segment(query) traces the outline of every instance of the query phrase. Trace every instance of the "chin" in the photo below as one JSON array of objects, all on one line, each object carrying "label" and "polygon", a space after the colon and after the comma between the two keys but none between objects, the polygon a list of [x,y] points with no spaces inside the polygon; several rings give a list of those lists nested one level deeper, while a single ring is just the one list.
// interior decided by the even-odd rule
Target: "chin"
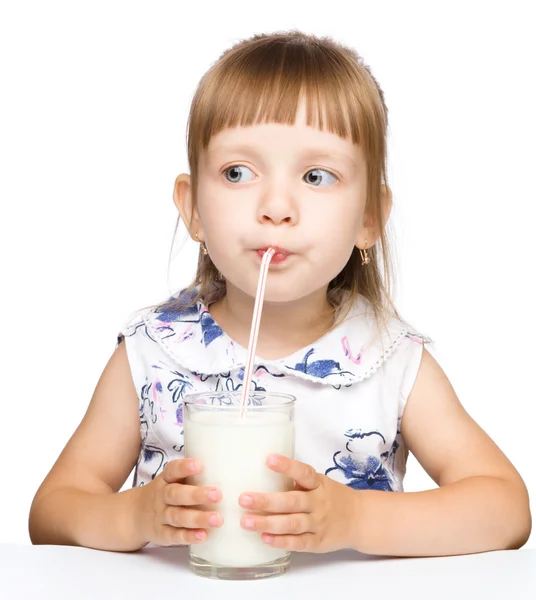
[{"label": "chin", "polygon": [[275,291],[270,293],[269,294],[267,290],[264,297],[264,303],[277,304],[283,304],[288,303],[299,300],[301,296],[299,295],[291,294],[287,292],[277,292]]},{"label": "chin", "polygon": [[[264,303],[279,304],[293,303],[309,297],[314,294],[318,294],[321,290],[325,290],[329,282],[315,285],[311,286],[311,277],[307,282],[295,277],[294,279],[286,277],[279,279],[269,274],[265,290],[264,299]],[[227,280],[230,285],[236,288],[254,300],[256,296],[258,279],[250,280],[249,277],[246,281],[243,274],[237,274],[236,278],[232,277]]]},{"label": "chin", "polygon": [[306,298],[313,294],[318,293],[319,289],[302,288],[300,289],[298,285],[292,286],[274,286],[272,287],[268,284],[265,291],[264,303],[280,304],[297,302]]}]

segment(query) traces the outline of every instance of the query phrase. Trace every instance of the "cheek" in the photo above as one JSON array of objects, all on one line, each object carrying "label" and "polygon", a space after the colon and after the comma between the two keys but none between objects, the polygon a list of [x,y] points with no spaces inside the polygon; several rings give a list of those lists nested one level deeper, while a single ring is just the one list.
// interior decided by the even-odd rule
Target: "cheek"
[{"label": "cheek", "polygon": [[229,199],[226,197],[225,190],[223,192],[220,187],[208,185],[200,186],[198,201],[198,209],[203,228],[207,238],[214,237],[214,232],[220,232],[222,228],[227,229],[234,222],[232,210],[229,210],[230,204]]},{"label": "cheek", "polygon": [[359,229],[360,217],[358,210],[355,206],[348,206],[342,203],[339,204],[333,203],[329,209],[322,207],[318,207],[309,214],[307,220],[304,224],[307,231],[311,232],[311,238],[319,241],[326,251],[340,253],[341,248],[344,248],[355,243]]},{"label": "cheek", "polygon": [[[239,194],[234,190],[228,190],[221,185],[217,191],[199,198],[199,213],[205,235],[211,252],[215,258],[221,260],[227,257],[233,259],[243,248],[248,247],[253,243],[253,238],[261,234],[254,228],[258,227],[255,210],[256,204],[254,198],[243,193]],[[258,233],[253,233],[254,229]]]},{"label": "cheek", "polygon": [[228,275],[243,247],[247,246],[247,234],[251,229],[251,215],[247,215],[243,207],[241,208],[235,198],[229,198],[226,189],[210,190],[210,186],[205,186],[203,193],[199,195],[198,208],[204,234],[212,260],[220,270]]},{"label": "cheek", "polygon": [[316,216],[315,234],[314,238],[317,242],[316,254],[318,262],[323,265],[330,276],[334,277],[342,270],[348,261],[352,253],[356,243],[359,224],[358,216],[356,210],[349,210],[341,214],[334,211],[324,213],[320,219]]},{"label": "cheek", "polygon": [[330,280],[337,276],[343,269],[349,260],[354,248],[354,239],[340,235],[333,235],[326,239],[325,247],[323,249],[323,254],[321,259],[324,265],[327,279]]}]

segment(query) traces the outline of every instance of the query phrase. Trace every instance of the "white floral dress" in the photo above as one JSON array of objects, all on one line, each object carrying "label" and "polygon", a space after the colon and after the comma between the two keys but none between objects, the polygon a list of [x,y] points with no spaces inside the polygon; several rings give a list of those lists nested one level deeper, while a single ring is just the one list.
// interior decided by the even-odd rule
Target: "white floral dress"
[{"label": "white floral dress", "polygon": [[[295,458],[311,465],[319,472],[355,489],[374,489],[388,491],[402,491],[408,453],[400,432],[400,425],[407,399],[416,377],[422,355],[424,338],[399,319],[391,318],[387,329],[378,334],[369,301],[361,296],[345,321],[311,345],[281,359],[267,361],[257,355],[251,389],[292,394],[297,398],[295,408]],[[187,394],[205,391],[238,390],[242,388],[247,350],[228,336],[216,322],[201,301],[192,307],[181,311],[158,312],[154,309],[139,311],[127,322],[118,335],[118,344],[124,339],[133,380],[138,396],[142,445],[133,482],[133,487],[143,485],[156,477],[170,460],[183,457],[183,399]]]}]

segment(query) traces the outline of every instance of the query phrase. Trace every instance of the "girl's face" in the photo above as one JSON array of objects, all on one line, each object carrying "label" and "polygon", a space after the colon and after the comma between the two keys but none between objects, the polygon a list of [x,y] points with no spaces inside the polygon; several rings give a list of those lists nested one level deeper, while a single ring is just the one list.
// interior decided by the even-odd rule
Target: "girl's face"
[{"label": "girl's face", "polygon": [[[369,248],[374,242],[376,232],[365,228],[364,213],[366,194],[366,165],[361,148],[335,134],[305,125],[305,104],[301,103],[294,126],[272,123],[226,129],[211,138],[207,151],[201,154],[199,168],[198,203],[190,232],[193,239],[198,232],[199,239],[204,240],[212,261],[228,282],[250,296],[255,297],[261,257],[257,251],[273,245],[291,253],[282,263],[271,264],[265,295],[266,302],[291,302],[323,289],[345,266],[355,245],[363,247],[367,238]],[[191,198],[188,176],[180,176],[177,180],[174,198],[184,220],[188,224]]]}]

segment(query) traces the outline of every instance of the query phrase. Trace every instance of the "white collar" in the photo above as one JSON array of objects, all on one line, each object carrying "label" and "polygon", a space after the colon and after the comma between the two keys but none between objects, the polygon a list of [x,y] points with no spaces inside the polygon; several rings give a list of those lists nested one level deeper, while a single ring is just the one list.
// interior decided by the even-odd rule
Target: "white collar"
[{"label": "white collar", "polygon": [[[337,387],[351,385],[372,375],[400,344],[405,336],[410,336],[407,324],[393,317],[388,322],[388,327],[379,333],[373,316],[372,304],[361,294],[345,321],[310,345],[280,359],[266,360],[257,355],[255,360],[256,370],[263,367],[275,375],[279,374],[296,377],[317,383]],[[215,321],[204,304],[199,300],[193,307],[179,310],[152,309],[143,315],[148,334],[178,363],[196,374],[214,375],[240,369],[242,378],[248,351],[231,338]],[[171,299],[195,297],[182,291]]]}]

